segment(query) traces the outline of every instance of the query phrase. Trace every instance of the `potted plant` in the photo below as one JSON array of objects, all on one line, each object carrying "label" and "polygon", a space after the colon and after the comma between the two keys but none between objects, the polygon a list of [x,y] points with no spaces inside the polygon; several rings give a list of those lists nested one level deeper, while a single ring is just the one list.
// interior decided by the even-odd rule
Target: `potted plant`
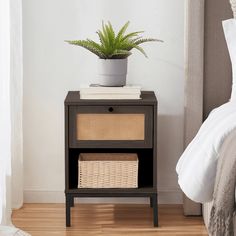
[{"label": "potted plant", "polygon": [[84,40],[65,40],[70,44],[80,46],[88,50],[98,56],[98,72],[100,81],[99,84],[105,86],[122,86],[126,84],[127,64],[127,58],[132,54],[131,51],[132,49],[136,49],[142,53],[146,58],[147,56],[140,44],[148,42],[155,41],[162,42],[161,40],[150,38],[144,38],[139,35],[145,31],[132,32],[127,34],[125,33],[128,27],[129,21],[121,28],[117,34],[115,33],[113,28],[110,22],[106,24],[102,23],[102,29],[95,32],[98,34],[100,43],[98,43],[90,39]]}]

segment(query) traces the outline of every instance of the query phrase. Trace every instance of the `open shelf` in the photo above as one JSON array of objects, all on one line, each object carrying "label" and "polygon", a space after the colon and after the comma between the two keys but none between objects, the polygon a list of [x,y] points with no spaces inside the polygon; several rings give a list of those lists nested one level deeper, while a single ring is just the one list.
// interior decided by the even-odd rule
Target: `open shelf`
[{"label": "open shelf", "polygon": [[121,149],[123,148],[115,149],[107,149],[101,148],[97,149],[82,149],[73,148],[69,149],[69,189],[77,189],[78,183],[78,162],[79,154],[82,153],[137,153],[139,161],[138,172],[138,189],[149,188],[153,188],[153,149]]}]

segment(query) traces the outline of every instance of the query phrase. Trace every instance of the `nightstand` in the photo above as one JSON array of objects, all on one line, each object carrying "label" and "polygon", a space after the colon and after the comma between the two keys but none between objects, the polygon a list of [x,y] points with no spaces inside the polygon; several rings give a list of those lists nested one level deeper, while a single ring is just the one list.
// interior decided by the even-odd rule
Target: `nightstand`
[{"label": "nightstand", "polygon": [[[80,99],[80,95],[78,91],[75,92],[69,92],[65,100],[65,186],[66,208],[66,226],[71,226],[70,208],[74,206],[74,199],[82,197],[146,197],[150,198],[150,204],[153,209],[153,218],[154,226],[158,226],[157,182],[157,101],[154,92],[148,91],[143,91],[140,100],[88,100]],[[106,189],[91,189],[78,188],[78,158],[80,153],[137,153],[139,161],[138,172],[138,188]]]}]

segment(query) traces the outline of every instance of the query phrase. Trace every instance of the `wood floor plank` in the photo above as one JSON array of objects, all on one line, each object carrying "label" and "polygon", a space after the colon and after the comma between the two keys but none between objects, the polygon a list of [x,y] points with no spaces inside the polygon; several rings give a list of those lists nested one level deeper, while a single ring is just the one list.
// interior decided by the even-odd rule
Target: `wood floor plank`
[{"label": "wood floor plank", "polygon": [[207,235],[207,233],[201,217],[184,217],[181,205],[159,205],[159,221],[160,227],[156,228],[153,227],[152,216],[152,210],[148,205],[124,204],[76,204],[74,208],[72,208],[72,226],[68,228],[65,227],[65,211],[64,204],[25,204],[21,209],[13,211],[12,219],[14,224],[18,227],[28,232],[33,236],[85,236],[148,236],[172,236],[176,235],[189,236],[196,236]]}]

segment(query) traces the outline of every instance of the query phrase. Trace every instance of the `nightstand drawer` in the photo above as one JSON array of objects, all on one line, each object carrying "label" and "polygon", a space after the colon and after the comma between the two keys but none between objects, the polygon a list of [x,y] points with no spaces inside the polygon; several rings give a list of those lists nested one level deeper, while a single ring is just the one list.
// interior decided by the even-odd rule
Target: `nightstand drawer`
[{"label": "nightstand drawer", "polygon": [[113,147],[123,147],[127,146],[132,147],[152,147],[152,140],[153,116],[153,106],[69,106],[69,143],[70,147],[99,147],[109,147],[110,144]]}]

